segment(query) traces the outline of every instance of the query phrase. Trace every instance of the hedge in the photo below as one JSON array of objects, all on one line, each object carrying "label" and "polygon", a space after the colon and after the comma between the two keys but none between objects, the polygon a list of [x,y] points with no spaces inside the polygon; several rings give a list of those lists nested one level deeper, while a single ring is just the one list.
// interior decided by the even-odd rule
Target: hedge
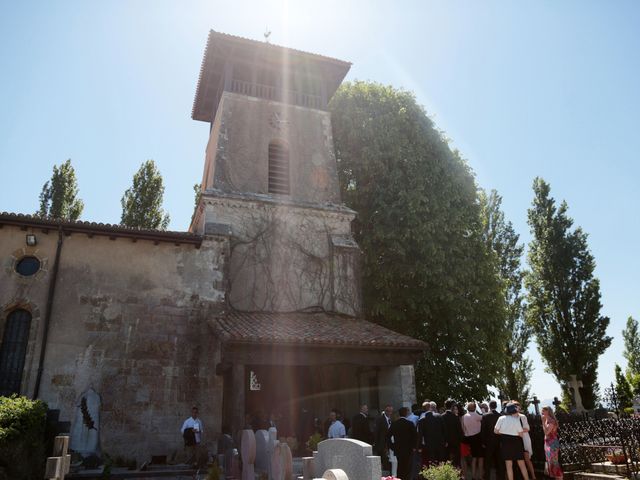
[{"label": "hedge", "polygon": [[43,478],[46,458],[46,420],[47,406],[44,402],[14,395],[10,397],[0,397],[0,480],[18,480],[39,479]]}]

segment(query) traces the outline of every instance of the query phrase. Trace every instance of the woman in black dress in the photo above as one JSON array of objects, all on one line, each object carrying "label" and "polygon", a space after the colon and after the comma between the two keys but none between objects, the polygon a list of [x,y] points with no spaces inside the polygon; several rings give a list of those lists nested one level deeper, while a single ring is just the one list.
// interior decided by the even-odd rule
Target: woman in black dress
[{"label": "woman in black dress", "polygon": [[494,432],[500,436],[501,452],[505,463],[508,480],[513,480],[513,462],[516,461],[524,480],[529,480],[528,474],[524,458],[524,446],[522,438],[525,430],[520,420],[517,407],[514,403],[507,404],[506,415],[499,418],[495,426]]}]

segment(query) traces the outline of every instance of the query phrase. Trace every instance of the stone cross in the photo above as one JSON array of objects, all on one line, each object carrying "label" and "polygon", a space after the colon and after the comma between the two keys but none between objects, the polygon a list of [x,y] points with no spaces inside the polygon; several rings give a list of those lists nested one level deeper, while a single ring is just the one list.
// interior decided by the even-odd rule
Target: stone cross
[{"label": "stone cross", "polygon": [[64,480],[65,475],[69,473],[71,460],[71,455],[68,454],[69,436],[56,436],[54,442],[53,453],[52,457],[47,458],[45,473],[45,479],[52,480]]},{"label": "stone cross", "polygon": [[534,395],[532,401],[533,406],[534,404],[535,414],[536,416],[540,416],[539,405],[542,402],[536,397],[538,396]]},{"label": "stone cross", "polygon": [[554,397],[553,403],[556,412],[558,411],[558,407],[563,403],[556,397]]},{"label": "stone cross", "polygon": [[579,390],[583,385],[582,381],[577,380],[577,376],[574,374],[570,376],[570,380],[568,383],[569,389],[571,393],[572,399],[572,406],[575,410],[577,412],[581,413],[585,411],[582,402],[581,396]]}]

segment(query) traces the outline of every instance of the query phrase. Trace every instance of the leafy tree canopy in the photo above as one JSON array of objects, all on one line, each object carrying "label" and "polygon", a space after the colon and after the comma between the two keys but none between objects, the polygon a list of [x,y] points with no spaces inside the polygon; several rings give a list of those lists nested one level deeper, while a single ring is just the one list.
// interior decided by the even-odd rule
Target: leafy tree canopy
[{"label": "leafy tree canopy", "polygon": [[601,315],[600,290],[598,279],[594,277],[595,261],[588,248],[586,234],[579,228],[572,229],[573,221],[567,214],[568,205],[563,201],[558,208],[550,193],[550,186],[539,177],[533,182],[534,198],[532,206],[528,212],[528,221],[533,238],[530,244],[528,257],[530,269],[525,281],[528,292],[527,318],[535,332],[539,351],[549,370],[567,393],[570,375],[575,374],[583,383],[581,394],[585,408],[593,408],[597,399],[597,375],[598,357],[608,348],[612,339],[605,334],[610,318]]},{"label": "leafy tree canopy", "polygon": [[502,197],[493,189],[488,195],[484,191],[480,191],[480,200],[484,238],[488,246],[497,256],[499,271],[503,284],[503,292],[506,309],[506,321],[504,326],[507,336],[506,342],[503,348],[504,354],[504,375],[498,379],[497,387],[507,398],[516,399],[524,403],[529,399],[530,389],[529,384],[532,372],[532,362],[526,355],[532,332],[531,326],[525,322],[522,295],[523,273],[521,269],[521,260],[523,253],[524,245],[519,243],[519,236],[515,231],[511,222],[506,220],[501,208]]},{"label": "leafy tree canopy", "polygon": [[617,363],[615,366],[615,380],[616,378],[615,390],[617,397],[618,402],[618,406],[622,409],[628,408],[633,406],[633,396],[632,387],[627,379],[623,373],[621,368]]},{"label": "leafy tree canopy", "polygon": [[76,175],[70,159],[59,166],[54,165],[51,179],[44,184],[40,196],[40,207],[37,214],[41,216],[56,219],[71,220],[75,220],[79,219],[84,207],[83,201],[77,198],[78,190]]},{"label": "leafy tree canopy", "polygon": [[640,375],[640,336],[638,330],[638,323],[631,315],[627,320],[626,326],[622,333],[624,341],[624,348],[623,355],[627,362],[627,376],[636,376]]},{"label": "leafy tree canopy", "polygon": [[165,230],[169,223],[170,217],[162,208],[164,190],[163,179],[153,160],[146,160],[134,176],[132,187],[126,190],[121,200],[122,208],[121,224],[130,227]]},{"label": "leafy tree canopy", "polygon": [[398,331],[424,340],[429,346],[415,370],[419,397],[441,400],[452,395],[461,398],[485,398],[488,385],[495,384],[503,369],[505,305],[502,284],[498,275],[496,258],[484,241],[477,189],[472,172],[457,151],[452,151],[446,140],[411,93],[374,83],[356,82],[343,84],[331,102],[334,139],[343,200],[359,214],[353,225],[354,234],[363,251],[364,304],[368,318]]}]

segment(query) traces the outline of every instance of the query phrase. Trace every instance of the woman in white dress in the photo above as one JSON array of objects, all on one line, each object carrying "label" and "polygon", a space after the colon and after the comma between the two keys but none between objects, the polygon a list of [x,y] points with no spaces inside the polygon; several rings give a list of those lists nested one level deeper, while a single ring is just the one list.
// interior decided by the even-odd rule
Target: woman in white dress
[{"label": "woman in white dress", "polygon": [[522,408],[519,402],[515,401],[513,403],[517,405],[520,420],[524,430],[522,437],[523,442],[524,446],[524,458],[526,466],[530,476],[530,480],[536,480],[535,471],[531,458],[533,454],[532,441],[529,433],[530,429],[526,415],[522,413]]}]

